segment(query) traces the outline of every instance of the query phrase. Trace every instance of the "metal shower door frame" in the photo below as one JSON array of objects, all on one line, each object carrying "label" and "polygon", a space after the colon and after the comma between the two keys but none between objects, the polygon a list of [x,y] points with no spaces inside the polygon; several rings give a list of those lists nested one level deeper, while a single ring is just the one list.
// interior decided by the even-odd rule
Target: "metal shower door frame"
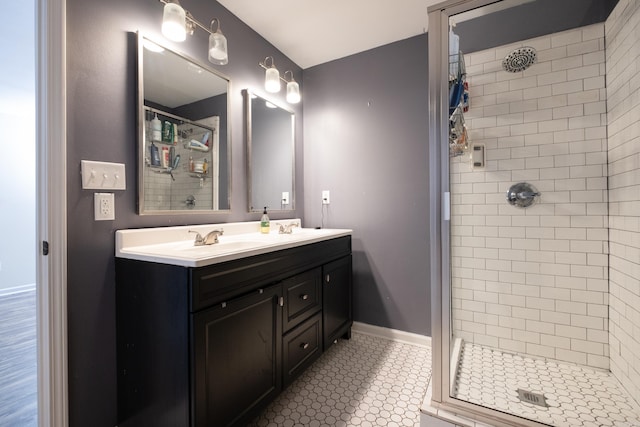
[{"label": "metal shower door frame", "polygon": [[449,18],[454,15],[501,1],[503,0],[449,0],[428,8],[429,20],[428,37],[429,81],[429,192],[430,214],[429,224],[430,240],[430,270],[432,334],[432,395],[431,406],[461,416],[499,427],[540,427],[546,425],[540,423],[461,400],[450,396],[451,379],[450,375],[452,339],[451,314],[451,252],[450,229],[450,190],[448,137],[449,113],[448,62],[449,58],[448,43]]}]

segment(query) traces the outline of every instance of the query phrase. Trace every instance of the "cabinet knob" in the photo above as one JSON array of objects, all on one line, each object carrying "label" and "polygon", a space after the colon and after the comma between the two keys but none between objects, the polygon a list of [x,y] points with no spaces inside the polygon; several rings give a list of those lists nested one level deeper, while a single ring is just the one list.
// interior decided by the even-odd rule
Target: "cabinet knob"
[{"label": "cabinet knob", "polygon": [[330,281],[330,274],[327,274],[326,277],[326,282],[329,283]]},{"label": "cabinet knob", "polygon": [[304,300],[308,300],[309,296],[308,294],[302,294],[304,295],[300,295],[300,299]]},{"label": "cabinet knob", "polygon": [[301,345],[300,343],[300,348],[304,350],[305,350],[309,347],[309,343],[302,343]]}]

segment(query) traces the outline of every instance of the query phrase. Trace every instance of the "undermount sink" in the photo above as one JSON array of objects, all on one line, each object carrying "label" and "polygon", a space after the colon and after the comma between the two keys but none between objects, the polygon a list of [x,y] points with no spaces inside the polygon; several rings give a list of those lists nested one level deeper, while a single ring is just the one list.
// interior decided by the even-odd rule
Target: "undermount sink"
[{"label": "undermount sink", "polygon": [[264,245],[264,242],[247,240],[229,241],[222,241],[215,244],[196,246],[191,242],[186,245],[181,245],[174,250],[188,253],[194,256],[219,254],[232,252],[240,250],[258,247]]}]

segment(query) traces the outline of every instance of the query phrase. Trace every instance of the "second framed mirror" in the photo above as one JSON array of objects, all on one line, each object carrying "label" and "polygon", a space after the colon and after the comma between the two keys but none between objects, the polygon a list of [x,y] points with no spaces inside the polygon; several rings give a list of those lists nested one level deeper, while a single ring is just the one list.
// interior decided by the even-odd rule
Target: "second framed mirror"
[{"label": "second framed mirror", "polygon": [[295,115],[293,111],[246,88],[243,92],[245,108],[245,129],[247,156],[248,208],[249,212],[261,212],[265,206],[271,211],[290,211],[294,209],[295,179]]}]

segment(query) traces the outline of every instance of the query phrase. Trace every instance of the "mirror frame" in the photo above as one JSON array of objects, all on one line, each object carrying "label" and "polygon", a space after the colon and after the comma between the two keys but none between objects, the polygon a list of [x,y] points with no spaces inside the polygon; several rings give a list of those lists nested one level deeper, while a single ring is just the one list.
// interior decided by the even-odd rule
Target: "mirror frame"
[{"label": "mirror frame", "polygon": [[[138,115],[137,126],[137,198],[137,215],[189,215],[225,213],[231,212],[232,176],[232,155],[231,106],[232,82],[228,76],[189,56],[179,52],[140,31],[137,31],[137,50],[136,54],[137,72],[137,106],[136,110]],[[144,194],[144,176],[145,140],[144,81],[144,48],[143,44],[146,39],[185,60],[196,65],[218,77],[227,81],[227,133],[227,154],[226,158],[227,166],[227,209],[200,209],[196,210],[186,209],[160,210],[151,210],[145,209]]]},{"label": "mirror frame", "polygon": [[268,206],[268,212],[283,212],[290,213],[295,210],[296,176],[296,115],[294,110],[289,107],[271,99],[260,92],[250,89],[243,89],[242,92],[244,99],[244,114],[245,134],[247,165],[246,163],[247,195],[247,210],[251,213],[262,213],[263,207],[256,208],[252,206],[252,198],[253,194],[252,183],[252,144],[253,140],[252,129],[252,111],[251,113],[252,98],[256,97],[271,103],[277,107],[287,112],[291,115],[291,160],[292,164],[291,175],[291,193],[290,195],[288,209],[276,209]]}]

